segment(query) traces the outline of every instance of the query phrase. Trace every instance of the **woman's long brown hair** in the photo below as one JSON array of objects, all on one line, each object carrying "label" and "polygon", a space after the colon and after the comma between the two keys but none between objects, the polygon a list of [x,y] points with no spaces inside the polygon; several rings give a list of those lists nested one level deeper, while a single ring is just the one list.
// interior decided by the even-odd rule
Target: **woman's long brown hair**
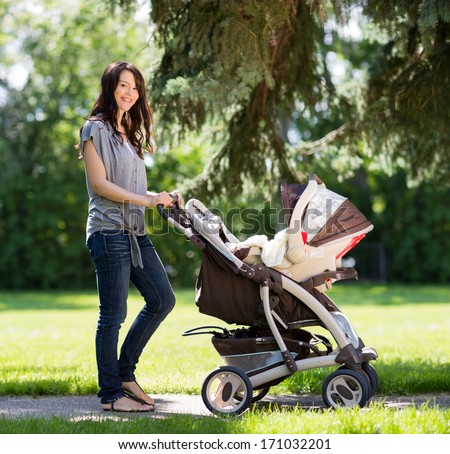
[{"label": "woman's long brown hair", "polygon": [[144,79],[139,69],[131,63],[125,62],[114,62],[107,66],[101,78],[101,91],[92,109],[90,116],[90,120],[100,120],[109,123],[114,130],[118,140],[123,140],[118,130],[117,118],[118,108],[114,95],[114,92],[118,85],[121,72],[125,70],[131,71],[134,77],[139,96],[135,104],[123,115],[122,124],[129,141],[135,147],[140,158],[142,159],[145,150],[153,154],[156,147],[153,132],[153,117],[152,110],[147,100]]}]

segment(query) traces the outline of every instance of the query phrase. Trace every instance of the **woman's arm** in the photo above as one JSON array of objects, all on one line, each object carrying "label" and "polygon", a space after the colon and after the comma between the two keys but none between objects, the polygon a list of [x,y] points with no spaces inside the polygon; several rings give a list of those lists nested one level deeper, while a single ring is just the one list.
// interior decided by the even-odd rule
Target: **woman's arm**
[{"label": "woman's arm", "polygon": [[155,193],[147,193],[147,195],[140,195],[126,190],[108,180],[106,176],[106,171],[104,165],[95,148],[92,140],[84,142],[84,161],[88,180],[93,191],[97,194],[112,201],[122,203],[127,202],[134,205],[144,206],[148,208],[152,208],[159,204],[166,206],[172,204],[172,198],[167,192]]}]

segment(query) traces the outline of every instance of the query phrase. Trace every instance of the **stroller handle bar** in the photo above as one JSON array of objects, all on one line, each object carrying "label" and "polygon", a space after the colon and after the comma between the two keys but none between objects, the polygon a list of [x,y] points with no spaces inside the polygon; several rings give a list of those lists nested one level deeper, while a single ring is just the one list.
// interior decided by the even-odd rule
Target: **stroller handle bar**
[{"label": "stroller handle bar", "polygon": [[162,204],[158,204],[157,207],[158,212],[161,216],[163,219],[167,221],[169,218],[168,212],[164,211],[164,205]]},{"label": "stroller handle bar", "polygon": [[[164,220],[168,221],[169,217],[168,213],[165,211],[164,210],[164,205],[162,204],[158,204],[157,206],[157,210],[158,212]],[[180,208],[179,203],[178,196],[175,194],[169,194],[172,198],[173,203],[174,203],[176,208],[178,209]]]},{"label": "stroller handle bar", "polygon": [[205,246],[204,242],[190,227],[183,225],[180,219],[180,213],[183,211],[179,205],[178,196],[171,194],[175,206],[166,211],[162,204],[158,204],[156,208],[161,217],[171,225],[184,234],[187,240],[191,241],[194,246],[202,250]]}]

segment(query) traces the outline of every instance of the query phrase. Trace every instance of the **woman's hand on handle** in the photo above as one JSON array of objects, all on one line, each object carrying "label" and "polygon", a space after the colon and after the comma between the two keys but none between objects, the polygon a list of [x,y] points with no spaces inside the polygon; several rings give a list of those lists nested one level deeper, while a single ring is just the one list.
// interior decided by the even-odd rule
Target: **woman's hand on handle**
[{"label": "woman's hand on handle", "polygon": [[147,192],[147,196],[148,202],[146,206],[150,208],[156,207],[158,205],[163,205],[163,207],[172,206],[176,201],[180,205],[182,205],[183,201],[181,194],[177,189],[169,193],[167,191],[163,191],[159,193],[151,192]]},{"label": "woman's hand on handle", "polygon": [[158,205],[163,205],[163,207],[170,206],[172,205],[173,201],[172,197],[168,192],[164,191],[163,191],[159,193],[147,193],[148,203],[147,207],[150,208],[156,207]]}]

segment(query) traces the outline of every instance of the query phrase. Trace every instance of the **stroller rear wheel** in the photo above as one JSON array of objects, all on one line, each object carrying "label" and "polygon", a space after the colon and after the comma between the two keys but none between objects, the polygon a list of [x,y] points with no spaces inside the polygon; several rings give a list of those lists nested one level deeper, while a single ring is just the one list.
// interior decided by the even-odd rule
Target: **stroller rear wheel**
[{"label": "stroller rear wheel", "polygon": [[[253,390],[253,394],[252,396],[251,403],[254,403],[259,401],[265,397],[268,393],[270,389],[270,387],[265,387],[255,390]],[[241,393],[237,393],[234,397],[238,400],[242,400],[242,398]]]},{"label": "stroller rear wheel", "polygon": [[361,374],[352,370],[344,368],[340,368],[327,377],[323,384],[322,396],[326,405],[335,409],[339,407],[356,407],[354,406],[364,407],[369,399],[371,390],[369,380]]},{"label": "stroller rear wheel", "polygon": [[219,415],[237,415],[242,413],[250,406],[253,396],[252,384],[246,374],[237,368],[229,366],[223,366],[210,373],[206,378],[203,384],[201,393],[203,401],[207,408],[213,413]]},{"label": "stroller rear wheel", "polygon": [[372,397],[376,392],[378,387],[379,379],[378,374],[375,368],[369,363],[368,362],[364,362],[363,364],[362,362],[362,368],[363,372],[365,372],[369,378],[371,391],[370,393],[370,397]]}]

